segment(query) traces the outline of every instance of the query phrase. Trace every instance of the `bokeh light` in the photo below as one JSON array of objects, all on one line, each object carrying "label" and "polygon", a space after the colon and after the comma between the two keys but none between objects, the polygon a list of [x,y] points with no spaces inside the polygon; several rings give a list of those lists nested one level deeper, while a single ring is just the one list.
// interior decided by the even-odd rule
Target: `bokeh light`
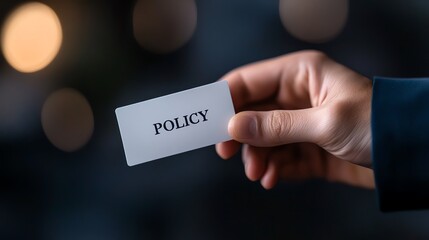
[{"label": "bokeh light", "polygon": [[32,2],[20,6],[14,11],[10,15],[5,22],[2,31],[2,51],[8,63],[17,70],[21,72],[34,72],[42,69],[52,62],[52,61],[58,53],[60,49],[62,41],[62,30],[60,22],[56,14],[51,8],[44,4],[36,2]]},{"label": "bokeh light", "polygon": [[197,23],[197,8],[194,0],[184,0],[180,1],[174,0],[138,0],[135,6],[133,16],[133,28],[135,37],[140,46],[149,51],[160,54],[164,54],[169,53],[179,48],[189,41],[195,30]]},{"label": "bokeh light", "polygon": [[88,142],[92,135],[94,127],[94,119],[92,110],[90,105],[84,96],[76,90],[68,88],[65,88],[57,91],[51,94],[44,103],[42,111],[41,118],[43,129],[47,137],[53,145],[62,150],[68,152],[72,152],[77,150],[84,146]]},{"label": "bokeh light", "polygon": [[334,39],[341,31],[346,23],[348,15],[348,7],[349,3],[348,0],[326,0],[322,1],[318,0],[280,0],[279,10],[282,23],[289,33],[298,39],[312,43],[322,43]]}]

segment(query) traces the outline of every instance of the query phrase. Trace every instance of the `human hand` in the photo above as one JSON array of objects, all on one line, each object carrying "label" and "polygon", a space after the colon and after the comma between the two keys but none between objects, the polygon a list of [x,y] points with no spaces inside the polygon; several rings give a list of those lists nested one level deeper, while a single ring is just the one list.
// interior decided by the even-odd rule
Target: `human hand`
[{"label": "human hand", "polygon": [[260,180],[265,189],[273,188],[279,179],[295,180],[319,177],[331,181],[369,188],[374,188],[374,177],[371,168],[371,138],[370,121],[372,84],[370,80],[335,62],[322,53],[315,51],[302,51],[238,68],[224,77],[228,82],[235,108],[238,113],[229,121],[228,132],[234,140],[215,145],[217,152],[225,160],[237,153],[242,143],[242,155],[246,174],[251,181]]}]

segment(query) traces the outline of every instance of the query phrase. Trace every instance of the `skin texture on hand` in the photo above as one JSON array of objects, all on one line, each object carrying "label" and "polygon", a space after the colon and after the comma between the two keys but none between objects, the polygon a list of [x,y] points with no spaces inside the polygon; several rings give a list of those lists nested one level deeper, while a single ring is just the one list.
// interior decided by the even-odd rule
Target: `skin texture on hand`
[{"label": "skin texture on hand", "polygon": [[242,145],[242,156],[246,174],[251,181],[260,180],[263,187],[267,189],[274,187],[278,180],[300,180],[312,178],[323,178],[333,182],[340,182],[367,188],[374,188],[374,177],[371,168],[371,138],[370,121],[372,84],[370,80],[335,62],[319,51],[301,51],[276,58],[252,64],[236,69],[224,77],[228,82],[237,114],[229,121],[228,132],[234,140],[215,145],[217,152],[223,159],[228,159],[237,153]]}]

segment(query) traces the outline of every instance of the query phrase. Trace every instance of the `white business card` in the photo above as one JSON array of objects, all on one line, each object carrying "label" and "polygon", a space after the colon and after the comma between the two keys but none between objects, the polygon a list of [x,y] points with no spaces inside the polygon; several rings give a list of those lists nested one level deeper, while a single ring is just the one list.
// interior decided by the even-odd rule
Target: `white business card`
[{"label": "white business card", "polygon": [[115,109],[128,166],[131,166],[180,153],[226,141],[231,139],[227,130],[229,120],[235,113],[227,81],[221,81],[184,91],[134,104]]}]

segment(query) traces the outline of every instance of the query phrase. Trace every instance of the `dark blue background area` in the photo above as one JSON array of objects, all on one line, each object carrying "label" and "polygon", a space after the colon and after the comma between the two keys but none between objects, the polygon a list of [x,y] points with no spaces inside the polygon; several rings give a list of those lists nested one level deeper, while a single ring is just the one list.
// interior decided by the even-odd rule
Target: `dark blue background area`
[{"label": "dark blue background area", "polygon": [[[70,51],[66,39],[79,39],[79,47],[73,49],[73,59],[61,66],[61,71],[35,73],[36,78],[41,75],[57,79],[52,88],[73,87],[85,95],[93,108],[95,120],[95,132],[88,145],[75,153],[65,153],[55,148],[44,135],[41,126],[37,125],[31,133],[15,138],[0,138],[0,239],[429,239],[429,213],[424,211],[383,214],[377,208],[375,192],[317,180],[297,183],[283,182],[271,191],[263,190],[260,184],[247,181],[239,155],[226,162],[217,157],[213,146],[132,167],[127,167],[114,111],[118,107],[213,82],[232,69],[241,65],[303,49],[319,49],[345,65],[369,77],[376,75],[407,77],[429,76],[429,4],[426,0],[390,1],[351,1],[347,25],[337,38],[325,44],[309,44],[296,39],[285,30],[279,18],[278,1],[250,0],[197,0],[198,26],[192,38],[182,49],[167,55],[156,55],[141,49],[134,39],[132,29],[132,15],[133,1],[53,1],[45,1],[55,9],[60,17],[69,10],[65,2],[77,4],[94,15],[94,20],[85,23],[86,32],[68,31],[67,26],[73,26],[73,17],[63,19],[64,45],[55,62],[61,62]],[[22,1],[1,1],[0,6],[0,20],[4,20],[8,13]],[[10,68],[2,57],[0,64],[2,70]],[[32,76],[16,74],[20,78],[28,78]]]}]

